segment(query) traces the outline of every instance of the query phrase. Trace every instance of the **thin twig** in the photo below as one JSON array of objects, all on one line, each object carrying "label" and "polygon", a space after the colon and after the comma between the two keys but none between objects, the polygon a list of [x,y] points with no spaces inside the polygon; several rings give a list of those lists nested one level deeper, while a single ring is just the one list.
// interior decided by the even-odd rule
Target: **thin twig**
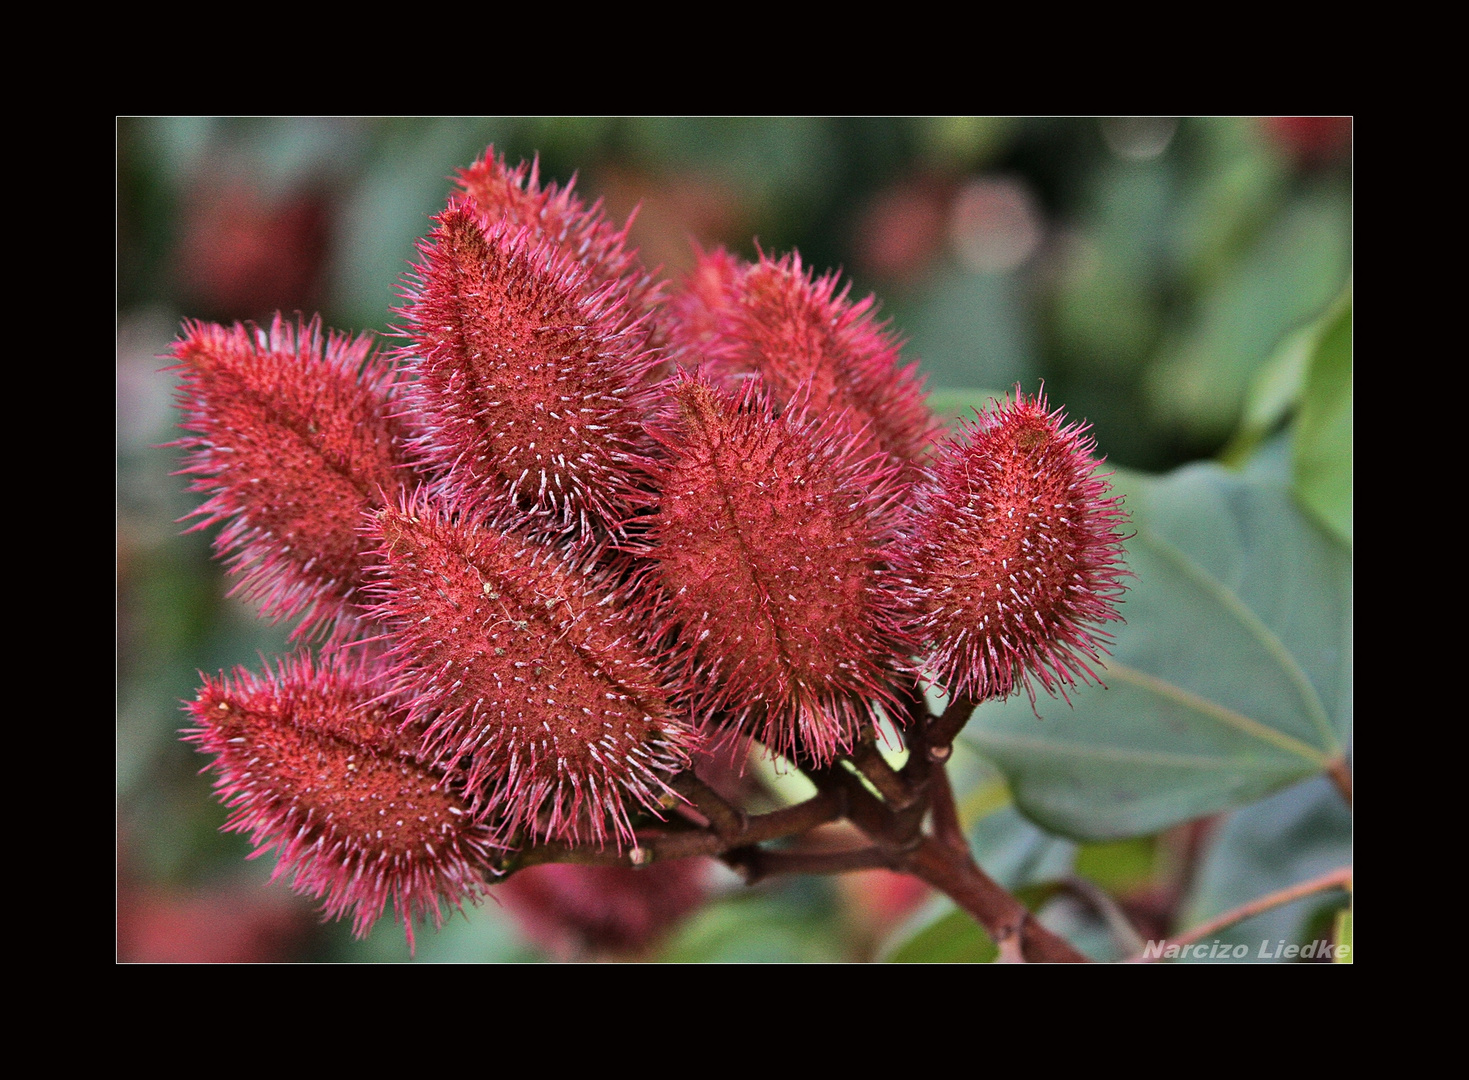
[{"label": "thin twig", "polygon": [[928,727],[929,756],[936,761],[945,761],[951,752],[952,744],[972,716],[976,703],[968,698],[957,696],[952,698],[942,715],[931,722]]},{"label": "thin twig", "polygon": [[841,818],[845,812],[845,801],[840,793],[823,791],[804,802],[785,808],[752,817],[740,836],[745,843],[757,843],[794,835]]},{"label": "thin twig", "polygon": [[854,751],[849,759],[853,765],[877,790],[888,804],[895,809],[903,809],[911,805],[918,796],[904,777],[890,766],[874,743],[864,740]]},{"label": "thin twig", "polygon": [[934,834],[937,839],[958,851],[968,854],[968,842],[965,836],[952,787],[946,768],[934,769],[929,781],[930,809]]},{"label": "thin twig", "polygon": [[[954,701],[941,719],[926,722],[913,717],[917,744],[930,752],[910,754],[908,767],[896,774],[873,752],[861,774],[840,765],[802,769],[817,787],[817,795],[798,804],[760,815],[746,815],[694,777],[679,778],[677,789],[710,824],[707,828],[677,819],[660,828],[639,829],[632,846],[621,850],[600,850],[547,843],[515,853],[501,869],[506,873],[548,861],[635,866],[653,861],[699,855],[722,858],[752,881],[776,873],[835,873],[881,867],[909,873],[944,893],[984,927],[1006,958],[1038,962],[1086,962],[1085,956],[1034,918],[1021,902],[986,875],[970,856],[943,761],[952,738],[968,719],[974,704]],[[768,841],[798,835],[844,817],[871,840],[871,847],[836,851],[770,851],[759,846]],[[925,836],[922,826],[931,813],[935,835]],[[935,731],[945,742],[928,744]],[[930,751],[935,744],[944,748],[937,756]],[[866,787],[864,776],[882,796]]]},{"label": "thin twig", "polygon": [[894,811],[869,791],[858,775],[842,767],[836,766],[818,770],[808,770],[807,775],[824,795],[841,798],[844,808],[844,816],[876,843],[897,846],[901,843],[895,827],[896,820]]},{"label": "thin twig", "polygon": [[747,824],[748,818],[744,811],[731,804],[694,774],[691,768],[679,774],[670,786],[708,820],[714,831],[722,837],[740,836]]},{"label": "thin twig", "polygon": [[846,805],[846,794],[839,790],[823,791],[799,804],[746,818],[742,827],[728,835],[721,835],[712,829],[669,826],[638,829],[633,844],[626,848],[597,848],[560,843],[547,843],[529,847],[513,854],[497,869],[506,875],[531,866],[555,862],[605,866],[638,866],[652,862],[700,855],[717,857],[732,849],[800,834],[843,817]]},{"label": "thin twig", "polygon": [[747,883],[752,884],[767,877],[779,874],[835,874],[868,869],[894,869],[898,863],[891,855],[875,847],[834,851],[768,850],[755,847],[741,847],[726,853],[722,859],[729,865],[742,873]]},{"label": "thin twig", "polygon": [[1161,957],[1169,948],[1189,945],[1234,924],[1264,912],[1313,894],[1335,888],[1352,889],[1352,867],[1343,867],[1323,875],[1253,900],[1163,943],[1156,950],[1157,955],[1145,955],[1140,954],[1130,957],[1128,962],[1147,962]]}]

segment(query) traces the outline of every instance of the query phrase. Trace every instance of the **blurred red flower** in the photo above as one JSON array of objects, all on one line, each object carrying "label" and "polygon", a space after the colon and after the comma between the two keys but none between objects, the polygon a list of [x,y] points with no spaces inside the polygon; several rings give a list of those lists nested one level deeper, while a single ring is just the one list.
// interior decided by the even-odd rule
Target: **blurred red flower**
[{"label": "blurred red flower", "polygon": [[275,196],[247,178],[211,176],[196,183],[184,198],[173,272],[184,303],[197,313],[221,319],[264,319],[276,311],[314,311],[321,307],[330,242],[330,195],[324,191],[300,187]]}]

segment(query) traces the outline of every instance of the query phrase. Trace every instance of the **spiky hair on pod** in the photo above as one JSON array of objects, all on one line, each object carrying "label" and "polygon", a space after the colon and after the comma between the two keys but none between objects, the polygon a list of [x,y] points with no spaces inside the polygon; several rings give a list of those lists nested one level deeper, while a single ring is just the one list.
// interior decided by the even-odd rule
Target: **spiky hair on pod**
[{"label": "spiky hair on pod", "polygon": [[739,282],[749,270],[749,263],[721,247],[706,251],[695,247],[695,263],[668,298],[663,315],[671,360],[688,371],[705,371],[710,378],[730,377],[745,368],[739,343],[725,337],[724,328],[734,316],[739,302]]},{"label": "spiky hair on pod", "polygon": [[951,695],[975,701],[1007,696],[1023,685],[1034,704],[1034,681],[1053,696],[1080,682],[1095,682],[1110,636],[1102,626],[1121,619],[1117,605],[1124,589],[1123,530],[1127,519],[1119,497],[1113,496],[1085,424],[1067,424],[1061,410],[1050,411],[1044,394],[1028,398],[1017,388],[1013,399],[961,424],[957,438],[942,447],[935,466],[936,480],[914,518],[921,524],[912,541],[915,632],[932,650],[927,669]]},{"label": "spiky hair on pod", "polygon": [[252,326],[187,322],[171,353],[180,377],[176,401],[185,415],[180,426],[193,434],[172,444],[190,451],[179,474],[192,477],[191,489],[211,496],[190,517],[198,518],[194,530],[225,522],[213,545],[240,580],[234,592],[258,601],[267,619],[301,618],[293,637],[308,637],[337,620],[344,631],[354,624],[354,603],[366,579],[369,552],[359,531],[362,515],[414,482],[406,447],[410,434],[392,399],[390,367],[368,338],[323,333],[319,319],[294,328],[277,316],[268,331]]},{"label": "spiky hair on pod", "polygon": [[646,637],[602,572],[504,528],[418,498],[380,511],[376,524],[384,565],[373,613],[393,630],[394,683],[415,702],[413,715],[426,723],[425,749],[440,761],[465,761],[478,815],[509,841],[633,844],[632,815],[643,811],[661,817],[663,799],[673,797],[667,780],[686,766],[699,737],[670,705],[663,675],[645,643]]},{"label": "spiky hair on pod", "polygon": [[793,409],[778,414],[754,381],[738,393],[687,377],[671,389],[676,420],[656,435],[666,450],[658,481],[662,496],[650,533],[649,556],[669,597],[683,664],[681,682],[700,716],[716,717],[730,738],[739,732],[794,760],[826,764],[853,746],[863,726],[879,718],[883,705],[897,719],[891,684],[911,651],[902,629],[902,605],[888,560],[898,525],[898,468],[881,455],[855,456],[858,440],[841,417],[822,420]]},{"label": "spiky hair on pod", "polygon": [[776,260],[762,253],[757,262],[749,265],[720,251],[699,254],[699,262],[667,306],[680,359],[701,351],[700,373],[727,387],[758,373],[776,409],[789,405],[845,417],[848,427],[869,448],[907,466],[923,460],[941,429],[929,409],[917,363],[902,363],[901,342],[876,320],[874,297],[853,301],[835,273],[812,277],[794,251]]},{"label": "spiky hair on pod", "polygon": [[506,221],[486,230],[476,209],[459,200],[441,214],[406,293],[409,346],[400,352],[407,404],[426,428],[416,447],[445,474],[437,490],[458,504],[490,515],[513,509],[534,519],[527,526],[590,542],[620,535],[625,521],[649,499],[643,465],[650,445],[640,423],[654,396],[661,355],[649,345],[647,320],[630,305],[625,286],[597,282],[555,242]]},{"label": "spiky hair on pod", "polygon": [[506,222],[512,231],[525,227],[536,240],[549,239],[586,268],[592,281],[604,284],[615,283],[627,293],[629,306],[641,314],[652,313],[659,299],[662,285],[641,265],[636,252],[627,245],[632,219],[619,228],[606,219],[600,199],[588,207],[573,191],[575,179],[562,188],[553,183],[541,184],[539,158],[510,167],[491,145],[477,162],[457,173],[457,184],[481,216],[481,222],[487,230]]},{"label": "spiky hair on pod", "polygon": [[290,875],[296,891],[324,900],[324,916],[338,919],[351,912],[355,934],[363,937],[390,902],[412,947],[414,921],[428,919],[440,927],[445,909],[479,899],[498,849],[488,829],[474,819],[459,776],[421,758],[416,731],[401,704],[384,693],[384,682],[372,662],[338,649],[323,663],[304,653],[282,660],[276,670],[258,674],[242,669],[206,681],[187,709],[195,723],[186,736],[203,753],[212,755],[216,790],[233,813],[225,829],[248,834],[259,856],[275,849],[278,859],[273,878]]}]

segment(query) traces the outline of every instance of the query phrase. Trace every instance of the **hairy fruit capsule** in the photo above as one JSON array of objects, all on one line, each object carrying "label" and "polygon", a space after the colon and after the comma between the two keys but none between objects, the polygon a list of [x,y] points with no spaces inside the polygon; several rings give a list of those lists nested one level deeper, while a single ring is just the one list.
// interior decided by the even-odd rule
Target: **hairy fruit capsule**
[{"label": "hairy fruit capsule", "polygon": [[626,615],[602,573],[553,549],[482,520],[453,516],[422,499],[382,510],[377,518],[384,568],[373,613],[391,629],[395,685],[413,700],[414,715],[425,725],[425,748],[438,760],[464,762],[479,814],[503,836],[602,845],[631,843],[633,812],[660,814],[668,779],[686,764],[696,736],[670,707],[662,673],[644,645],[641,628]]},{"label": "hairy fruit capsule", "polygon": [[950,694],[976,701],[1006,696],[1023,685],[1034,701],[1033,678],[1047,693],[1062,693],[1079,681],[1100,681],[1095,672],[1110,636],[1101,626],[1121,619],[1117,606],[1124,576],[1121,528],[1126,520],[1119,498],[1111,496],[1084,425],[1066,424],[1060,411],[1049,412],[1045,398],[1017,394],[1016,399],[962,425],[961,437],[941,449],[912,550],[916,633],[932,648],[928,669]]},{"label": "hairy fruit capsule", "polygon": [[878,706],[891,703],[890,685],[906,654],[898,598],[893,591],[885,556],[894,532],[895,468],[880,457],[855,458],[852,437],[843,424],[815,422],[792,410],[778,416],[753,383],[739,395],[687,378],[672,392],[678,419],[658,435],[668,457],[659,484],[663,493],[650,550],[678,621],[684,683],[701,714],[748,733],[779,753],[824,764],[851,747],[861,725],[878,717]]},{"label": "hairy fruit capsule", "polygon": [[340,651],[332,661],[320,663],[304,653],[282,661],[277,670],[258,675],[238,668],[232,676],[208,679],[188,709],[196,725],[187,734],[201,752],[212,755],[218,793],[233,812],[226,829],[249,834],[258,855],[277,849],[276,878],[290,873],[296,890],[324,899],[328,918],[352,913],[354,932],[362,937],[390,902],[412,945],[412,922],[425,917],[442,924],[441,900],[454,908],[481,895],[497,847],[488,829],[474,821],[458,775],[421,758],[415,731],[400,705],[384,697],[382,680],[370,662],[350,660]]}]

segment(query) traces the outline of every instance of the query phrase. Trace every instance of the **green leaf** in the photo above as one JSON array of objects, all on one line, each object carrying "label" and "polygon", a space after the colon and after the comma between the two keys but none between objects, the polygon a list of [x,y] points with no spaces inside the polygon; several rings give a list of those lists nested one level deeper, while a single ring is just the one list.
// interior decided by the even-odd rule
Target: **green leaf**
[{"label": "green leaf", "polygon": [[1303,504],[1340,538],[1351,544],[1353,500],[1352,454],[1353,423],[1352,410],[1353,385],[1352,368],[1352,299],[1349,290],[1323,322],[1309,362],[1293,446],[1296,490]]},{"label": "green leaf", "polygon": [[945,902],[928,911],[914,924],[898,937],[882,959],[894,963],[991,963],[998,957],[998,948],[983,928],[970,915]]},{"label": "green leaf", "polygon": [[789,886],[783,889],[740,894],[706,906],[678,929],[659,952],[657,961],[672,963],[833,963],[847,959],[832,910],[815,901],[800,888]]},{"label": "green leaf", "polygon": [[1013,386],[1016,382],[1033,383],[1037,374],[1033,322],[1028,311],[1029,290],[1020,274],[971,272],[950,268],[941,271],[906,310],[894,299],[883,311],[903,327],[908,340],[904,355],[922,358],[923,370],[932,386]]},{"label": "green leaf", "polygon": [[[1197,926],[1250,902],[1352,864],[1352,817],[1339,792],[1327,778],[1319,777],[1228,815],[1214,830],[1184,908],[1180,929]],[[1302,946],[1329,934],[1329,916],[1349,901],[1345,892],[1333,890],[1310,895],[1225,927],[1207,940],[1231,948],[1248,945],[1251,961],[1282,961],[1287,946]]]},{"label": "green leaf", "polygon": [[1286,489],[1256,474],[1240,476],[1213,465],[1194,465],[1162,478],[1118,478],[1137,533],[1127,544],[1130,586],[1102,686],[1081,687],[1071,694],[1073,706],[1042,697],[1033,709],[1025,694],[980,706],[963,737],[1004,771],[1019,810],[1047,829],[1084,840],[1146,835],[1180,822],[1248,803],[1323,771],[1340,750],[1351,712],[1350,554],[1301,511]]},{"label": "green leaf", "polygon": [[348,940],[347,923],[339,924],[337,936],[340,941],[333,956],[334,961],[389,963],[413,961],[419,963],[542,963],[546,958],[539,950],[525,941],[512,918],[492,898],[479,907],[471,907],[449,914],[442,927],[435,930],[430,922],[415,923],[416,951],[410,953],[401,925],[391,918],[380,919],[364,941]]},{"label": "green leaf", "polygon": [[[1338,913],[1335,923],[1334,941],[1338,949],[1336,953],[1334,962],[1348,964],[1353,963],[1352,952],[1352,910],[1348,908]],[[1344,945],[1345,951],[1340,951]]]},{"label": "green leaf", "polygon": [[1075,871],[1077,875],[1115,894],[1139,890],[1156,878],[1158,857],[1156,840],[1151,837],[1139,837],[1124,840],[1086,845],[1079,850],[1075,862]]},{"label": "green leaf", "polygon": [[1037,827],[1013,806],[1007,806],[978,821],[967,833],[973,856],[991,878],[1008,890],[1014,891],[1030,886],[1045,885],[1068,876],[1073,872],[1077,846]]},{"label": "green leaf", "polygon": [[1254,378],[1245,402],[1241,426],[1219,457],[1225,464],[1242,465],[1298,406],[1320,332],[1320,322],[1299,329],[1288,336]]},{"label": "green leaf", "polygon": [[1349,263],[1345,207],[1338,201],[1324,195],[1289,203],[1258,239],[1200,299],[1198,309],[1163,342],[1143,383],[1147,402],[1154,417],[1201,439],[1223,438],[1237,427],[1251,381],[1290,331],[1326,307],[1344,284]]}]

